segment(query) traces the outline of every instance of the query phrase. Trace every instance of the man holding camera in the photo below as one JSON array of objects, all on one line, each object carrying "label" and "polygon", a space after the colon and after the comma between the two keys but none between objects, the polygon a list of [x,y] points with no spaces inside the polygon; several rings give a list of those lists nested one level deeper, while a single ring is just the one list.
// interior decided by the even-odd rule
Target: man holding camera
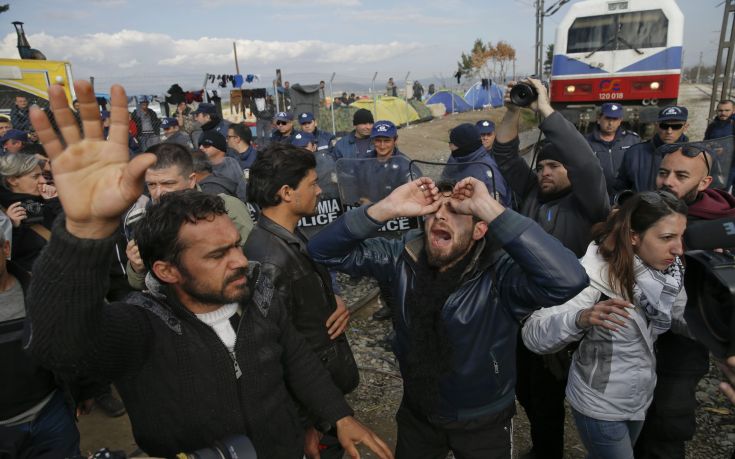
[{"label": "man holding camera", "polygon": [[[530,85],[538,95],[537,100],[530,102],[530,108],[544,119],[539,126],[549,142],[540,149],[536,164],[535,174],[519,153],[518,129],[520,117],[519,99],[513,97],[515,83],[511,83],[505,98],[507,111],[498,128],[493,152],[501,172],[521,201],[520,213],[538,222],[541,227],[580,257],[584,254],[591,239],[591,226],[606,219],[610,209],[603,171],[589,144],[573,125],[551,107],[546,88],[540,81],[532,79],[521,84]],[[543,356],[531,353],[519,339],[517,360],[518,372],[517,395],[529,418],[533,448],[525,457],[562,458],[564,449],[564,404],[566,379],[570,358],[566,350],[553,355]]]},{"label": "man holding camera", "polygon": [[[703,344],[670,331],[659,337],[656,344],[657,372],[658,379],[652,404],[647,413],[646,422],[635,446],[635,457],[639,459],[683,459],[685,455],[685,442],[691,440],[695,431],[696,387],[699,381],[709,370],[709,351]],[[710,189],[712,157],[697,143],[680,146],[673,145],[662,150],[663,157],[656,178],[656,188],[665,190],[674,194],[688,204],[688,223],[703,220],[714,220],[727,217],[735,219],[735,197],[719,189]],[[690,294],[689,301],[696,299]]]},{"label": "man holding camera", "polygon": [[128,297],[125,302],[104,303],[106,268],[109,264],[110,248],[122,214],[141,193],[143,175],[157,158],[147,153],[128,160],[127,143],[126,95],[120,86],[112,86],[111,138],[104,142],[96,102],[90,83],[75,82],[85,134],[82,138],[61,87],[49,88],[50,103],[65,142],[61,142],[45,115],[33,110],[32,120],[52,161],[57,188],[66,216],[57,221],[47,249],[36,264],[27,305],[32,328],[27,347],[43,364],[68,374],[94,370],[113,380],[126,405],[138,446],[152,456],[166,457],[208,446],[231,435],[248,435],[260,458],[301,458],[303,453],[303,430],[288,390],[317,415],[336,426],[340,442],[352,457],[357,457],[355,443],[363,443],[383,458],[393,457],[385,444],[351,416],[352,411],[319,362],[290,323],[282,305],[274,299],[272,282],[249,265],[240,248],[240,237],[220,198],[191,190],[165,194],[137,226],[136,237],[144,263],[161,284],[160,290]]}]

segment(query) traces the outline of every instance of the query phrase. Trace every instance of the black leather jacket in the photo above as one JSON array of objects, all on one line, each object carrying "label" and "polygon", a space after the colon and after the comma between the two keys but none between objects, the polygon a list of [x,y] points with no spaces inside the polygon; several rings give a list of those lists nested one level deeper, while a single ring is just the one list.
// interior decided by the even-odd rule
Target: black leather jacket
[{"label": "black leather jacket", "polygon": [[276,295],[286,307],[294,325],[307,339],[314,350],[318,351],[331,345],[325,324],[328,318],[336,310],[336,305],[329,275],[324,267],[313,262],[306,252],[305,238],[301,235],[299,229],[295,235],[261,214],[244,247],[244,252],[249,260],[258,261],[261,265],[261,269],[273,282]]},{"label": "black leather jacket", "polygon": [[244,247],[244,251],[249,260],[260,262],[260,271],[274,283],[274,295],[286,308],[294,326],[304,336],[314,352],[319,356],[332,376],[334,381],[345,394],[356,388],[359,377],[354,359],[345,335],[341,335],[334,340],[330,339],[326,325],[327,320],[337,307],[332,288],[330,275],[325,267],[316,263],[309,257],[306,247],[306,239],[298,227],[294,235],[283,227],[261,214]]},{"label": "black leather jacket", "polygon": [[[437,415],[447,419],[464,420],[501,411],[514,403],[516,338],[520,321],[536,309],[563,303],[572,298],[588,284],[588,277],[574,254],[532,221],[508,209],[489,225],[488,237],[478,242],[472,260],[463,275],[460,287],[450,295],[441,312],[452,347],[453,361],[452,371],[440,379],[440,399]],[[416,264],[424,244],[424,233],[410,232],[401,241],[374,237],[382,224],[371,219],[364,206],[347,213],[315,236],[309,243],[309,252],[316,261],[352,275],[367,275],[391,283],[398,313],[395,325],[396,335],[393,346],[400,365],[404,367],[409,341],[409,313],[406,309],[406,299],[412,292]]]}]

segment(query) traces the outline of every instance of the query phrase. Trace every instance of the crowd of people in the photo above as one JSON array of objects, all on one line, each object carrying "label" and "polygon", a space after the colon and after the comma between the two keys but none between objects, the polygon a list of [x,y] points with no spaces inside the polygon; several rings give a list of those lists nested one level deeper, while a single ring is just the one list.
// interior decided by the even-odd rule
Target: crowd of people
[{"label": "crowd of people", "polygon": [[[683,315],[688,302],[683,237],[689,221],[735,218],[735,199],[729,192],[735,172],[721,184],[712,178],[730,171],[704,143],[688,142],[688,109],[677,105],[660,109],[653,138],[645,141],[623,126],[624,107],[614,102],[601,105],[594,130],[585,136],[551,106],[545,86],[530,79],[539,96],[531,105],[546,140],[537,145],[532,165],[520,155],[519,130],[522,109],[507,100],[503,120],[458,124],[449,133],[449,159],[439,172],[399,151],[399,127],[362,108],[353,115],[354,130],[339,139],[320,128],[314,113],[275,112],[272,101],[257,113],[256,136],[246,125],[225,121],[214,104],[178,105],[172,117],[159,117],[143,99],[131,114],[123,88],[112,87],[110,110],[101,110],[88,82],[75,83],[78,100],[71,105],[59,87],[49,88],[50,110],[31,109],[26,98],[19,95],[9,117],[0,119],[0,248],[0,356],[11,377],[0,395],[0,457],[79,457],[79,436],[74,417],[88,412],[95,401],[113,416],[128,412],[137,445],[150,456],[166,457],[222,445],[237,435],[262,458],[358,457],[356,445],[363,444],[381,458],[492,458],[511,458],[516,399],[529,416],[531,447],[521,458],[564,458],[565,399],[589,458],[685,458],[685,444],[695,433],[696,384],[709,370],[709,351],[691,332]],[[337,272],[377,279],[383,306],[372,318],[391,321],[393,331],[386,339],[397,358],[403,383],[395,451],[358,419],[344,397],[360,385],[360,376],[348,337],[350,313],[341,294]],[[733,101],[721,101],[707,139],[733,136]],[[408,218],[416,228],[389,234],[390,224]],[[414,98],[424,94],[420,84],[413,87]],[[735,404],[732,386],[722,385]]]}]

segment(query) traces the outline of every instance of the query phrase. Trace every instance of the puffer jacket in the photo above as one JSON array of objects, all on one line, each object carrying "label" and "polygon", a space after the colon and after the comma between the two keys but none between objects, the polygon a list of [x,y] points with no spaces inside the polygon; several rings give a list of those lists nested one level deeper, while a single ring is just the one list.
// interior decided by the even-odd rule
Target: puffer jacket
[{"label": "puffer jacket", "polygon": [[[565,304],[536,311],[527,320],[522,329],[523,341],[530,350],[542,354],[555,353],[573,342],[582,340],[573,357],[566,390],[567,399],[573,408],[591,418],[608,421],[643,420],[651,403],[656,382],[656,360],[654,348],[655,337],[641,308],[629,309],[630,319],[626,320],[627,327],[620,327],[616,333],[601,327],[579,328],[576,323],[579,313],[599,302],[603,294],[610,298],[620,298],[609,285],[607,264],[598,253],[596,244],[592,242],[581,261],[590,279],[590,286]],[[672,312],[672,330],[686,334],[686,325],[682,317],[686,301],[686,294],[683,287],[674,304]]]},{"label": "puffer jacket", "polygon": [[[516,338],[520,320],[537,308],[557,304],[573,297],[587,285],[588,279],[574,254],[530,220],[508,209],[489,224],[488,236],[477,243],[470,262],[462,277],[460,287],[450,295],[440,313],[452,347],[452,370],[439,380],[439,402],[436,414],[448,419],[465,420],[500,411],[514,404]],[[415,268],[423,250],[425,238],[422,232],[409,232],[400,240],[374,237],[382,224],[371,219],[364,206],[347,213],[312,238],[308,246],[310,254],[315,261],[352,275],[366,275],[390,284],[397,309],[393,347],[401,368],[405,368],[410,338],[406,303],[415,282]]]}]

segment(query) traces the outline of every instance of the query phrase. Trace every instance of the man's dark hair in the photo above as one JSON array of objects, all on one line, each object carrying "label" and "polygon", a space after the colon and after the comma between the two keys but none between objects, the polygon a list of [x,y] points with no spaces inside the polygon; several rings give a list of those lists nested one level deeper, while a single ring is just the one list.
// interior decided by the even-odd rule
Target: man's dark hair
[{"label": "man's dark hair", "polygon": [[248,188],[248,201],[256,203],[262,208],[274,207],[282,201],[277,193],[284,184],[294,189],[297,188],[302,179],[308,174],[309,170],[316,168],[315,156],[310,152],[302,148],[296,147],[289,144],[273,143],[260,153],[250,169]]},{"label": "man's dark hair", "polygon": [[193,171],[193,163],[191,151],[185,146],[174,143],[161,143],[150,147],[146,152],[153,153],[157,158],[156,162],[149,168],[153,170],[158,170],[167,168],[173,166],[177,166],[182,176],[187,178]]},{"label": "man's dark hair", "polygon": [[193,172],[198,173],[204,172],[213,173],[213,166],[211,162],[205,153],[198,150],[193,152],[192,151],[193,168]]},{"label": "man's dark hair", "polygon": [[243,141],[249,145],[252,141],[252,133],[250,128],[240,123],[234,123],[229,126],[229,129],[232,129],[233,133]]},{"label": "man's dark hair", "polygon": [[723,99],[719,101],[718,100],[718,105],[725,104],[730,104],[735,106],[735,102],[733,100],[729,99]]},{"label": "man's dark hair", "polygon": [[166,193],[162,195],[159,202],[149,207],[144,218],[137,223],[135,236],[142,260],[146,268],[152,272],[153,263],[158,260],[170,262],[179,266],[180,256],[185,246],[179,239],[179,230],[186,223],[196,224],[199,220],[212,220],[215,216],[226,215],[225,202],[218,196],[193,190],[184,190]]}]

